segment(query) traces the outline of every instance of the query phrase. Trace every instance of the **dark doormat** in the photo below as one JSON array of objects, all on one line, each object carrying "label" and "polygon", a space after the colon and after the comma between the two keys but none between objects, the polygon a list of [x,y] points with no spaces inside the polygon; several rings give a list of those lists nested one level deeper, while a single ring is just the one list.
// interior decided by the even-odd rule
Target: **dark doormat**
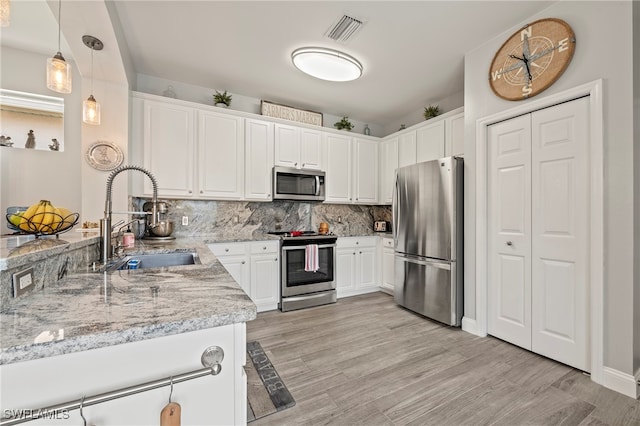
[{"label": "dark doormat", "polygon": [[247,374],[247,396],[248,400],[247,409],[247,423],[274,413],[295,406],[295,401],[259,343],[257,341],[247,342],[247,360],[245,370]]}]

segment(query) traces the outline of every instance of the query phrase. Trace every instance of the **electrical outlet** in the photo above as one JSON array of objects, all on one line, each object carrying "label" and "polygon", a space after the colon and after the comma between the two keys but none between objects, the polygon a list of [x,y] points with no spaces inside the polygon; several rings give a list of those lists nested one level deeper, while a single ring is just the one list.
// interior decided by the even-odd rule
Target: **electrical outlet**
[{"label": "electrical outlet", "polygon": [[189,222],[189,217],[185,215],[186,216],[182,216],[182,225],[184,226],[188,226]]},{"label": "electrical outlet", "polygon": [[23,294],[28,291],[32,290],[35,286],[33,275],[33,268],[31,267],[17,273],[13,274],[13,297],[17,297]]}]

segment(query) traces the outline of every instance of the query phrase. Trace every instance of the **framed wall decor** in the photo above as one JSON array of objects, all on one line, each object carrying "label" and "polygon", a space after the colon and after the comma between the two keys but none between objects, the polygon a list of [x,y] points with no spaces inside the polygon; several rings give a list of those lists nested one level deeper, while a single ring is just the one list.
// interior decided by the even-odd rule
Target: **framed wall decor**
[{"label": "framed wall decor", "polygon": [[263,100],[261,102],[261,114],[265,116],[284,119],[286,120],[321,126],[323,125],[323,117],[322,113],[306,110],[296,108],[284,105],[277,104]]},{"label": "framed wall decor", "polygon": [[90,146],[86,154],[86,158],[90,165],[97,170],[106,171],[113,170],[122,164],[124,157],[122,150],[115,143],[107,141],[98,141]]}]

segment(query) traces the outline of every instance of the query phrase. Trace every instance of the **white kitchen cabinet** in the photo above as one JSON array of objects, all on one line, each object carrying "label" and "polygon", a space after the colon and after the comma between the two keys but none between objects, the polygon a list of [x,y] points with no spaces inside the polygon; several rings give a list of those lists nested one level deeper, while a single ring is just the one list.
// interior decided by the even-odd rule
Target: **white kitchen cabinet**
[{"label": "white kitchen cabinet", "polygon": [[198,111],[198,143],[199,177],[198,184],[200,196],[219,199],[239,199],[243,198],[244,180],[244,131],[242,118],[226,114],[206,111]]},{"label": "white kitchen cabinet", "polygon": [[464,154],[464,112],[460,112],[453,116],[446,119],[445,126],[446,124],[445,139],[445,156],[460,156]]},{"label": "white kitchen cabinet", "polygon": [[382,259],[381,263],[382,267],[381,276],[381,282],[380,286],[381,290],[389,294],[393,295],[395,284],[395,272],[394,251],[393,238],[382,238]]},{"label": "white kitchen cabinet", "polygon": [[[194,189],[194,175],[195,149],[194,127],[195,113],[194,108],[146,100],[143,106],[143,125],[144,167],[155,176],[158,186],[158,194],[163,196],[186,197],[192,196]],[[152,195],[153,191],[151,180],[145,178],[142,182],[144,195]]]},{"label": "white kitchen cabinet", "polygon": [[380,191],[379,202],[382,204],[391,204],[395,182],[395,172],[398,167],[398,137],[391,137],[393,138],[386,139],[380,143],[380,164],[379,168],[380,172]]},{"label": "white kitchen cabinet", "polygon": [[416,164],[417,154],[416,148],[417,140],[416,130],[412,130],[405,133],[400,134],[398,137],[398,167],[403,167],[409,165]]},{"label": "white kitchen cabinet", "polygon": [[329,133],[325,133],[323,140],[323,163],[326,169],[325,190],[325,202],[349,204],[353,201],[352,190],[352,160],[351,137]]},{"label": "white kitchen cabinet", "polygon": [[337,298],[345,297],[374,292],[379,290],[379,285],[377,279],[377,237],[338,237],[336,251],[337,263],[336,268],[337,286]]},{"label": "white kitchen cabinet", "polygon": [[281,166],[302,169],[300,168],[321,170],[322,136],[321,131],[294,126],[276,123],[274,128],[275,130],[275,164]]},{"label": "white kitchen cabinet", "polygon": [[224,267],[256,305],[259,312],[277,309],[280,295],[279,241],[260,241],[256,242],[215,243],[207,245]]},{"label": "white kitchen cabinet", "polygon": [[355,138],[353,139],[354,155],[354,188],[353,192],[354,196],[354,202],[360,204],[377,204],[378,200],[378,168],[379,162],[378,157],[379,143],[376,141]]},{"label": "white kitchen cabinet", "polygon": [[245,119],[245,180],[244,199],[256,201],[272,201],[272,173],[274,153],[274,124],[265,120]]},{"label": "white kitchen cabinet", "polygon": [[445,156],[445,121],[441,120],[421,127],[416,130],[416,162],[418,163],[438,159]]}]

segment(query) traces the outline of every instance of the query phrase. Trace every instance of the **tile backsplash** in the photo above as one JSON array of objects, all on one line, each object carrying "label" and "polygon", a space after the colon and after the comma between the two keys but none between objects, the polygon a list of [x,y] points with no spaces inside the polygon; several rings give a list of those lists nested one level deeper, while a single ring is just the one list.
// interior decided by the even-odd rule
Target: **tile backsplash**
[{"label": "tile backsplash", "polygon": [[[342,205],[311,202],[277,201],[269,202],[217,201],[191,200],[171,200],[162,198],[168,205],[168,219],[174,222],[174,236],[184,237],[193,236],[232,234],[240,236],[250,236],[276,230],[317,230],[320,222],[328,222],[331,231],[338,235],[364,234],[371,231],[375,220],[391,221],[391,206]],[[148,199],[134,198],[130,201],[134,209],[139,211]],[[182,226],[182,216],[189,216],[189,225]]]}]

